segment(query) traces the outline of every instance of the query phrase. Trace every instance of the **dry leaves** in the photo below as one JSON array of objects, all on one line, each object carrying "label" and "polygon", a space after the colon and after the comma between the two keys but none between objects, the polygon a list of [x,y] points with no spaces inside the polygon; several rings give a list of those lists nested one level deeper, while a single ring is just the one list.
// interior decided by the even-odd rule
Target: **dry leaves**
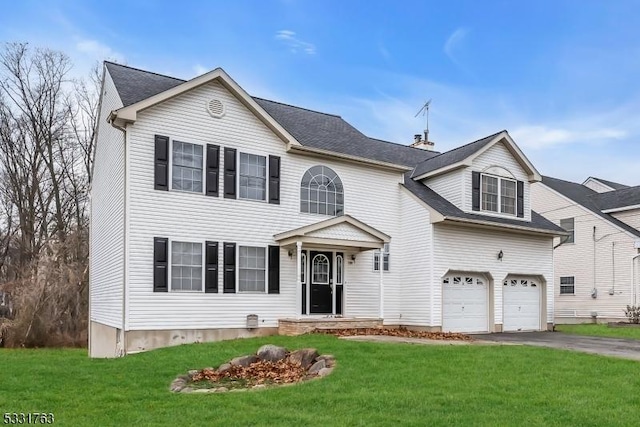
[{"label": "dry leaves", "polygon": [[277,362],[261,361],[253,363],[246,367],[238,366],[231,366],[227,371],[219,372],[217,370],[205,369],[200,371],[192,377],[192,381],[196,382],[205,380],[216,383],[225,380],[244,380],[252,385],[269,383],[278,384],[293,383],[302,380],[309,373],[298,364],[291,362],[286,358]]},{"label": "dry leaves", "polygon": [[339,336],[370,335],[379,335],[410,338],[419,338],[435,340],[448,340],[469,341],[473,340],[470,336],[458,333],[438,332],[415,331],[409,330],[403,326],[398,328],[363,328],[341,329],[316,329],[313,333],[328,334]]}]

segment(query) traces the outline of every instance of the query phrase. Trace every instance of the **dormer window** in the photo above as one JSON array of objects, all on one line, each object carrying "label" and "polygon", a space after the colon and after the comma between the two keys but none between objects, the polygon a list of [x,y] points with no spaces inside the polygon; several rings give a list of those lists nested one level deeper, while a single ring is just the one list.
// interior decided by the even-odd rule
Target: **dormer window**
[{"label": "dormer window", "polygon": [[516,180],[483,174],[481,176],[481,209],[484,211],[500,213],[512,215],[516,215],[516,201],[517,189]]}]

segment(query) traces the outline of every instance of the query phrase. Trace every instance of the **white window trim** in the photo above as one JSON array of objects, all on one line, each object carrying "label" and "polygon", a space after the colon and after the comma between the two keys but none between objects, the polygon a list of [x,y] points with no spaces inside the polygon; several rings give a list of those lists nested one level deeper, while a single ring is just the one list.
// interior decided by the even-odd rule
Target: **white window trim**
[{"label": "white window trim", "polygon": [[[306,167],[298,179],[298,188],[297,186],[298,195],[297,199],[298,201],[298,205],[297,210],[300,215],[317,217],[319,216],[332,218],[331,217],[345,216],[346,210],[347,205],[346,200],[346,194],[345,185],[340,174],[334,170],[334,168],[322,163]],[[301,201],[300,192],[302,184],[302,181],[306,173],[311,169],[317,166],[322,166],[327,168],[333,171],[336,175],[342,185],[343,189],[342,194],[343,197],[342,212],[340,215],[333,215],[317,213],[305,212],[301,211]]]},{"label": "white window trim", "polygon": [[[170,138],[169,157],[169,171],[168,175],[169,183],[169,187],[170,191],[181,193],[192,194],[205,194],[206,190],[206,179],[205,181],[206,173],[205,167],[207,154],[206,151],[206,144],[196,141],[185,141],[178,139]],[[200,145],[203,151],[202,162],[202,192],[197,192],[192,191],[177,189],[173,189],[173,165],[174,167],[173,158],[173,145],[176,141],[178,142],[191,144],[196,145]]]},{"label": "white window trim", "polygon": [[[388,251],[383,250],[386,248],[376,249],[373,256],[372,271],[377,273],[381,270],[376,269],[376,258],[380,258],[381,252],[383,256],[381,260],[382,264],[383,272],[386,273],[390,272],[390,246],[389,242],[384,244]],[[388,257],[387,265],[388,263],[388,267],[385,271],[384,266],[384,256]],[[380,267],[380,259],[379,260],[378,264]]]},{"label": "white window trim", "polygon": [[[331,283],[331,272],[330,274],[331,266],[331,261],[325,254],[321,253],[315,255],[312,259],[311,264],[311,270],[310,275],[311,283],[322,285],[330,285]],[[314,262],[317,257],[322,257],[326,259],[329,267],[329,271],[327,275],[327,281],[325,282],[316,282],[314,279]]]},{"label": "white window trim", "polygon": [[[260,295],[268,293],[269,285],[269,277],[268,270],[269,266],[268,251],[268,246],[253,243],[242,243],[236,242],[236,255],[235,276],[236,294],[253,294]],[[239,278],[240,266],[240,247],[248,247],[263,248],[265,252],[265,266],[264,270],[265,280],[265,287],[264,291],[241,291],[239,287],[240,277]]]},{"label": "white window trim", "polygon": [[[269,179],[270,175],[269,164],[269,155],[260,154],[244,151],[237,150],[236,169],[237,172],[236,177],[237,200],[242,200],[261,203],[268,203],[269,197]],[[265,158],[265,198],[262,200],[243,197],[240,196],[240,173],[241,163],[240,159],[242,154],[257,156]]]},{"label": "white window trim", "polygon": [[[566,220],[571,219],[573,220],[573,228],[571,232],[573,236],[573,241],[571,242],[563,242],[563,245],[574,245],[576,242],[576,234],[575,230],[576,224],[575,217],[571,217],[567,218],[561,218],[559,222],[559,226],[564,229],[561,224],[562,224],[562,220]],[[565,277],[570,277],[568,276],[562,276]]]},{"label": "white window trim", "polygon": [[[336,254],[336,268],[335,266],[336,274],[336,285],[343,285],[344,281],[344,274],[345,270],[344,265],[344,257],[345,256]],[[338,278],[339,276],[340,280],[338,282]]]},{"label": "white window trim", "polygon": [[[496,175],[481,173],[480,180],[480,210],[481,212],[500,216],[517,217],[518,207],[518,189],[517,180],[512,178],[504,177]],[[498,211],[494,211],[488,210],[483,209],[483,180],[485,176],[498,179],[498,196],[497,205]],[[515,184],[515,194],[514,213],[502,212],[502,190],[501,181],[503,180],[510,181]]]},{"label": "white window trim", "polygon": [[[178,293],[204,293],[206,284],[205,283],[205,255],[206,245],[205,241],[200,240],[179,238],[180,239],[168,239],[168,278],[167,278],[169,282],[168,286],[169,292]],[[199,290],[191,290],[173,289],[172,284],[172,271],[173,267],[172,262],[172,246],[174,242],[181,243],[200,243],[202,248],[201,257],[201,277],[202,289],[198,291]]]}]

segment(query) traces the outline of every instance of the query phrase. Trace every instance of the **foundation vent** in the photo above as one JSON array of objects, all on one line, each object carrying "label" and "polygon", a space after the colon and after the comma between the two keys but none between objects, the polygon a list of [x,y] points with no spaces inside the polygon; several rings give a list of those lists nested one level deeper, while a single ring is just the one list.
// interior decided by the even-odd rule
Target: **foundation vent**
[{"label": "foundation vent", "polygon": [[258,328],[258,315],[252,314],[248,315],[247,316],[246,322],[246,326],[249,330],[250,329]]}]

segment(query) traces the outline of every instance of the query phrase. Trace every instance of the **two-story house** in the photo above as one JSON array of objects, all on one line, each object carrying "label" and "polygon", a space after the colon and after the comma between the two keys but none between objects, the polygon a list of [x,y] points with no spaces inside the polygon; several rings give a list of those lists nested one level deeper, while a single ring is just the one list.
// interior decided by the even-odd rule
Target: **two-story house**
[{"label": "two-story house", "polygon": [[571,323],[619,321],[625,317],[624,311],[627,305],[638,305],[640,288],[640,186],[632,187],[598,178],[590,177],[581,184],[544,176],[541,182],[531,186],[535,209],[547,218],[567,230],[571,235],[556,241],[554,258],[555,282],[555,323]]},{"label": "two-story house", "polygon": [[532,210],[530,186],[542,177],[505,130],[445,153],[441,153],[369,138],[337,116],[250,96],[220,68],[187,81],[105,62],[91,202],[90,273],[90,355],[104,358],[168,345],[276,333],[283,321],[371,319],[388,326],[400,325],[437,331],[486,332],[547,329],[553,322],[553,238],[565,232]]}]

